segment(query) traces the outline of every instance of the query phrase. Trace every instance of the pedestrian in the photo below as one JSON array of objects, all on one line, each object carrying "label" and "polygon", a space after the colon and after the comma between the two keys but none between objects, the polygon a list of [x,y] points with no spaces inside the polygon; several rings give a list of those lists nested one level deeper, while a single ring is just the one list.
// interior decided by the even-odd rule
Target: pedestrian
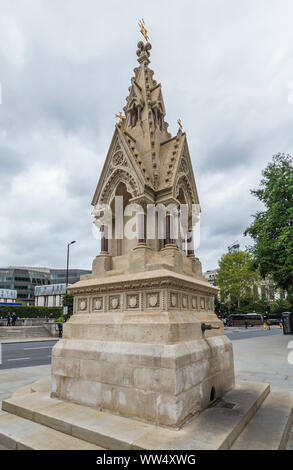
[{"label": "pedestrian", "polygon": [[13,312],[12,315],[12,326],[15,326],[16,324],[17,316],[15,312]]},{"label": "pedestrian", "polygon": [[269,319],[267,320],[267,324],[269,331],[271,328],[270,327],[271,323]]},{"label": "pedestrian", "polygon": [[248,327],[248,323],[246,319],[245,321],[245,327],[247,330]]},{"label": "pedestrian", "polygon": [[8,312],[7,319],[7,326],[10,326],[11,318],[10,312],[9,314]]},{"label": "pedestrian", "polygon": [[58,322],[59,337],[60,338],[62,338],[63,327],[63,323],[62,322]]}]

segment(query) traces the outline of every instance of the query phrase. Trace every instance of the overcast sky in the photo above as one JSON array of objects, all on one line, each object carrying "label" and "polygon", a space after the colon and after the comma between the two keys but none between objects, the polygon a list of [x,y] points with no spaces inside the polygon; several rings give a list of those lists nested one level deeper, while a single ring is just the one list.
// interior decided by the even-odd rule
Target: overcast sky
[{"label": "overcast sky", "polygon": [[187,135],[202,209],[201,224],[201,243],[198,251],[204,270],[215,268],[219,259],[231,242],[238,239],[244,249],[251,241],[242,235],[259,205],[248,190],[257,186],[263,169],[277,151],[293,153],[293,106],[288,103],[288,83],[293,80],[293,0],[149,0],[142,2],[127,0],[0,0],[0,81],[2,85],[2,103],[0,107],[0,265],[20,265],[64,267],[66,262],[66,245],[68,241],[78,240],[71,250],[71,266],[88,269],[97,253],[98,245],[92,234],[91,201],[114,130],[115,114],[123,108],[136,62],[136,46],[140,36],[137,23],[142,16],[146,21],[152,45],[151,67],[155,72],[154,78],[162,84],[170,132],[177,133],[177,118],[181,118]]}]

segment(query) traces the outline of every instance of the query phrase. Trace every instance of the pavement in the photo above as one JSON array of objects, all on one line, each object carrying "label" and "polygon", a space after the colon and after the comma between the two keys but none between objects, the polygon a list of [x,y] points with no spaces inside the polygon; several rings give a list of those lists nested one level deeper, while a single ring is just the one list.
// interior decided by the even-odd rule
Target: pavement
[{"label": "pavement", "polygon": [[232,340],[234,353],[234,359],[236,378],[240,380],[267,382],[271,384],[271,389],[289,389],[293,390],[293,365],[288,363],[288,355],[293,348],[293,344],[288,348],[289,343],[293,341],[293,335],[283,335],[281,330],[271,330],[268,335],[258,336],[252,336],[245,339],[237,340]]},{"label": "pavement", "polygon": [[[267,334],[259,335],[257,331],[243,339],[244,332],[234,331],[234,338],[238,335],[238,339],[232,339],[233,335],[228,335],[232,341],[233,345],[236,380],[249,381],[257,381],[270,383],[272,391],[293,391],[293,364],[289,364],[288,357],[289,353],[293,351],[293,335],[283,335],[282,330],[277,328],[266,331]],[[293,450],[293,426],[289,436],[286,450]]]},{"label": "pavement", "polygon": [[[277,327],[267,331],[263,327],[247,329],[234,327],[235,328],[225,328],[225,333],[232,341],[233,345],[236,380],[271,383],[271,391],[293,390],[293,364],[289,364],[288,355],[293,349],[293,335],[283,335],[281,329]],[[21,340],[2,345],[4,352],[5,368],[0,369],[0,401],[11,396],[18,389],[39,379],[50,375],[50,350],[57,340],[43,341],[34,341]],[[293,450],[293,433],[292,430],[288,442],[287,449]],[[33,365],[39,361],[46,361],[45,365]],[[20,361],[25,360],[26,367],[18,367],[24,363]],[[17,359],[21,360],[9,361],[7,359]]]},{"label": "pavement", "polygon": [[[51,372],[51,364],[46,365],[27,367],[15,368],[11,370],[0,370],[0,402],[4,399],[10,397],[15,391],[40,379],[41,378],[49,376]],[[0,404],[0,414],[1,412],[1,402]]]}]

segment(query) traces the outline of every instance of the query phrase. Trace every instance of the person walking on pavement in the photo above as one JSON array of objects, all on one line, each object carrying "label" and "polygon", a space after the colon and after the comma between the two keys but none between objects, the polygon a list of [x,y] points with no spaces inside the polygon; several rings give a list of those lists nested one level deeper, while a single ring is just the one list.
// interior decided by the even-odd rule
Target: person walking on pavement
[{"label": "person walking on pavement", "polygon": [[12,317],[12,326],[15,326],[17,318],[17,316],[15,312],[13,312]]},{"label": "person walking on pavement", "polygon": [[8,312],[7,319],[7,326],[10,326],[11,318],[10,312],[9,314]]},{"label": "person walking on pavement", "polygon": [[60,338],[62,338],[63,327],[63,323],[62,322],[58,322],[59,337]]}]

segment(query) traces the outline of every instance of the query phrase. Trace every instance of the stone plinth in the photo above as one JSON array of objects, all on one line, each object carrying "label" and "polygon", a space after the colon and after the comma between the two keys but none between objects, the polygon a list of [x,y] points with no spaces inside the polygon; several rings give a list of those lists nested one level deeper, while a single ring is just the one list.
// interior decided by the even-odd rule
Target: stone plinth
[{"label": "stone plinth", "polygon": [[[234,375],[232,345],[223,333],[223,325],[213,312],[214,288],[204,281],[166,270],[148,272],[80,281],[71,288],[75,296],[74,314],[64,326],[63,339],[55,345],[52,355],[52,396],[162,425],[179,426],[193,414],[207,407],[211,402],[234,386]],[[203,332],[201,326],[203,322],[220,328]]]}]

